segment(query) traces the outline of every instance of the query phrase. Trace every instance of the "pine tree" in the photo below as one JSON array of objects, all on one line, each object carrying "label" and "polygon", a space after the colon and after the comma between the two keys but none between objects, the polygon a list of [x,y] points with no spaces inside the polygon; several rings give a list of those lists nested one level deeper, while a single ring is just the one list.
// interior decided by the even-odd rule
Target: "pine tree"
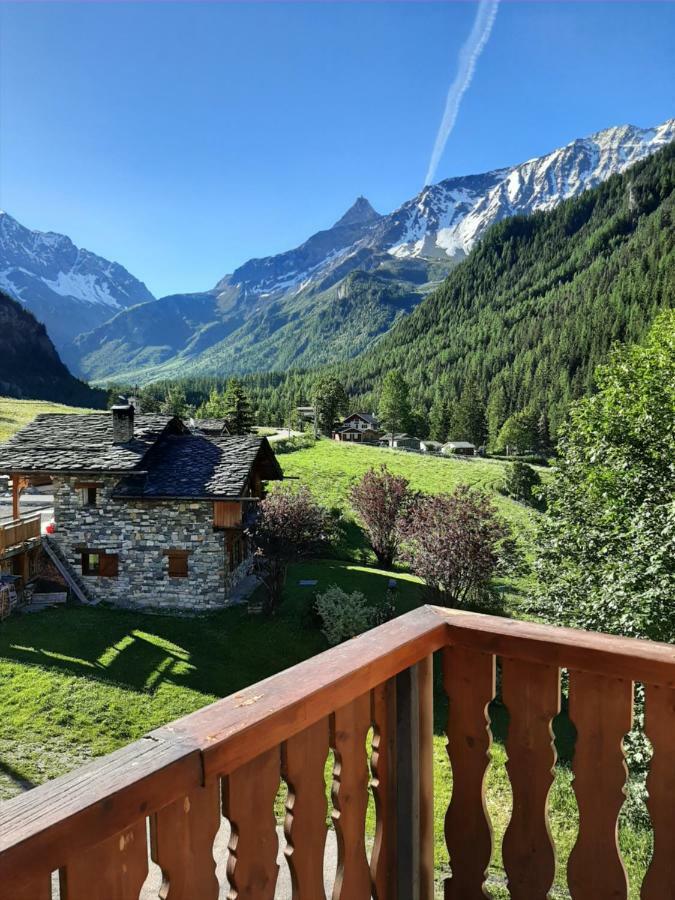
[{"label": "pine tree", "polygon": [[451,417],[450,408],[448,402],[439,395],[436,395],[431,408],[430,415],[430,435],[431,439],[444,443],[447,441],[451,426]]},{"label": "pine tree", "polygon": [[504,423],[508,417],[508,403],[505,390],[502,384],[498,383],[490,392],[487,410],[488,442],[491,449],[496,446],[499,433]]},{"label": "pine tree", "polygon": [[384,378],[379,407],[379,418],[386,431],[391,432],[393,444],[393,435],[398,432],[403,432],[410,427],[411,411],[409,396],[409,386],[398,370],[392,370]]},{"label": "pine tree", "polygon": [[451,428],[452,440],[460,440],[469,441],[478,446],[484,443],[487,435],[487,429],[485,407],[481,394],[475,382],[468,382],[463,391],[452,418],[452,424]]},{"label": "pine tree", "polygon": [[232,378],[228,383],[224,396],[223,409],[230,434],[246,434],[251,432],[254,422],[253,414],[249,400],[244,390],[242,382],[238,379]]}]

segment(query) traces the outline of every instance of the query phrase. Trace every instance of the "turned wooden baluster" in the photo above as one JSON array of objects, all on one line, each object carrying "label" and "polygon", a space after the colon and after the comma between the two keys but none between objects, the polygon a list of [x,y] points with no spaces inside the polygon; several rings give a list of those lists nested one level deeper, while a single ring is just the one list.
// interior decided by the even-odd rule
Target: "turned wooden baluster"
[{"label": "turned wooden baluster", "polygon": [[228,900],[273,900],[279,869],[277,862],[278,844],[274,805],[280,781],[280,748],[276,747],[258,756],[223,779],[223,812],[230,822],[231,828],[227,874],[230,885]]},{"label": "turned wooden baluster", "polygon": [[645,900],[660,900],[667,897],[675,897],[675,691],[669,688],[645,685],[645,731],[652,745],[653,751],[647,783],[649,798],[647,802],[654,831],[654,849],[652,861],[643,883],[641,897]]},{"label": "turned wooden baluster", "polygon": [[196,790],[157,812],[151,821],[151,845],[152,857],[162,870],[163,882],[159,892],[160,900],[190,900],[197,897],[201,900],[218,900],[219,884],[216,876],[213,852],[214,841],[221,824],[220,803],[220,787],[217,779],[211,779],[205,787]]},{"label": "turned wooden baluster", "polygon": [[372,777],[371,782],[375,803],[376,815],[376,828],[370,866],[374,900],[395,900],[397,879],[396,829],[396,680],[394,677],[372,691],[372,710],[373,734],[371,764]]},{"label": "turned wooden baluster", "polygon": [[365,820],[367,808],[369,779],[366,752],[366,741],[371,722],[370,693],[366,693],[351,703],[336,711],[332,717],[331,742],[335,755],[332,794],[334,810],[332,816],[335,827],[338,849],[338,862],[332,900],[368,900],[371,895],[371,879],[365,844]]},{"label": "turned wooden baluster", "polygon": [[487,707],[495,693],[495,660],[494,655],[453,646],[443,650],[443,669],[444,685],[449,701],[448,726],[448,754],[451,762],[453,784],[452,795],[445,822],[445,835],[453,875],[445,881],[445,900],[482,900],[486,895],[484,885],[492,848],[492,830],[485,804],[485,776],[489,760],[491,737]]},{"label": "turned wooden baluster", "polygon": [[504,659],[502,663],[502,696],[509,713],[509,726],[506,747],[508,759],[506,766],[513,792],[513,813],[503,841],[503,857],[512,900],[546,900],[555,876],[555,856],[548,820],[548,802],[556,758],[551,720],[560,712],[560,671],[556,668],[514,659]]},{"label": "turned wooden baluster", "polygon": [[323,871],[327,826],[326,822],[327,806],[325,776],[325,765],[329,750],[329,720],[325,718],[291,738],[282,745],[282,773],[288,787],[284,830],[287,843],[285,854],[290,869],[293,894],[293,900],[325,900]]},{"label": "turned wooden baluster", "polygon": [[148,874],[148,852],[146,834],[146,820],[144,819],[128,829],[78,854],[72,858],[61,872],[61,900],[136,900]]},{"label": "turned wooden baluster", "polygon": [[568,863],[568,880],[570,892],[574,900],[622,900],[627,897],[628,886],[626,873],[618,846],[618,816],[625,797],[624,791],[627,775],[622,739],[632,726],[633,683],[627,680],[611,678],[585,672],[572,671],[570,675],[569,698],[569,715],[578,732],[573,759],[574,789],[579,809],[579,834]]}]

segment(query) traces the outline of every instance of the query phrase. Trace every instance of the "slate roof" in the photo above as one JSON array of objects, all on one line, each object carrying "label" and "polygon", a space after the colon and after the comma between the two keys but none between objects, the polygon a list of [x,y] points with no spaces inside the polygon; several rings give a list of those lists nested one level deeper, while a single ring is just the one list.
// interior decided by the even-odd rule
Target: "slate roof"
[{"label": "slate roof", "polygon": [[194,424],[194,431],[213,437],[217,437],[226,436],[230,434],[227,420],[223,418],[206,418],[191,420],[190,425]]},{"label": "slate roof", "polygon": [[142,467],[146,455],[164,433],[185,431],[185,427],[179,419],[157,415],[135,415],[133,440],[124,444],[113,444],[112,417],[110,412],[89,415],[67,414],[41,414],[5,443],[0,444],[0,472],[43,472],[56,473],[81,472],[122,473]]},{"label": "slate roof", "polygon": [[262,477],[272,480],[282,478],[281,469],[266,438],[251,436],[230,436],[217,439],[192,434],[167,436],[152,454],[152,459],[147,475],[130,475],[121,480],[113,492],[115,498],[155,499],[164,498],[201,499],[242,497],[253,466],[257,461],[262,469]]}]

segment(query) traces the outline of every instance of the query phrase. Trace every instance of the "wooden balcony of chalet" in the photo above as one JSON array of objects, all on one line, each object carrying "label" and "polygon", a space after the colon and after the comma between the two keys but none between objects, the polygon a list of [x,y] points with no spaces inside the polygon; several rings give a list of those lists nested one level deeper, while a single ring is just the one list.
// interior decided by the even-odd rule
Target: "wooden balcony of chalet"
[{"label": "wooden balcony of chalet", "polygon": [[38,513],[30,516],[20,517],[5,523],[0,523],[0,559],[16,555],[25,551],[26,545],[37,541],[41,534],[41,515]]},{"label": "wooden balcony of chalet", "polygon": [[[555,761],[551,725],[561,706],[561,670],[569,677],[569,713],[577,732],[573,766],[580,830],[568,866],[568,888],[574,900],[614,900],[627,897],[626,877],[617,843],[617,824],[626,776],[622,739],[631,726],[634,682],[645,685],[645,729],[652,745],[648,806],[654,833],[654,854],[641,892],[644,900],[675,898],[675,647],[659,644],[425,607],[153,732],[125,748],[0,805],[0,896],[5,900],[46,900],[52,896],[52,872],[59,869],[62,900],[138,900],[151,858],[161,867],[165,883],[154,895],[171,900],[216,900],[219,892],[212,846],[224,813],[232,827],[227,866],[231,899],[272,900],[275,890],[278,847],[274,803],[282,779],[286,785],[285,854],[296,900],[324,899],[323,872],[327,806],[323,767],[332,748],[335,760],[332,789],[338,860],[333,891],[334,900],[429,900],[433,897],[432,730],[432,654],[442,655],[444,688],[449,699],[447,729],[453,788],[444,828],[452,875],[444,885],[447,900],[474,900],[490,895],[484,884],[493,841],[483,793],[490,741],[488,707],[496,692],[496,667],[500,663],[500,692],[510,716],[507,769],[513,791],[513,810],[502,848],[510,896],[519,900],[545,900],[554,879],[555,852],[547,822],[547,800]],[[376,832],[369,859],[364,831],[369,780],[376,800]],[[369,760],[367,736],[372,725],[374,736]]]}]

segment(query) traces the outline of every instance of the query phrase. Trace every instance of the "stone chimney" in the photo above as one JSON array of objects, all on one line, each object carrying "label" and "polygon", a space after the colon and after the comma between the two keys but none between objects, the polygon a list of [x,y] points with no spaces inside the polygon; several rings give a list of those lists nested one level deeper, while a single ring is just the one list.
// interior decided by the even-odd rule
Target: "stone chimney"
[{"label": "stone chimney", "polygon": [[111,408],[113,423],[113,443],[126,443],[132,440],[134,435],[134,406],[129,403],[124,405],[116,405]]}]

